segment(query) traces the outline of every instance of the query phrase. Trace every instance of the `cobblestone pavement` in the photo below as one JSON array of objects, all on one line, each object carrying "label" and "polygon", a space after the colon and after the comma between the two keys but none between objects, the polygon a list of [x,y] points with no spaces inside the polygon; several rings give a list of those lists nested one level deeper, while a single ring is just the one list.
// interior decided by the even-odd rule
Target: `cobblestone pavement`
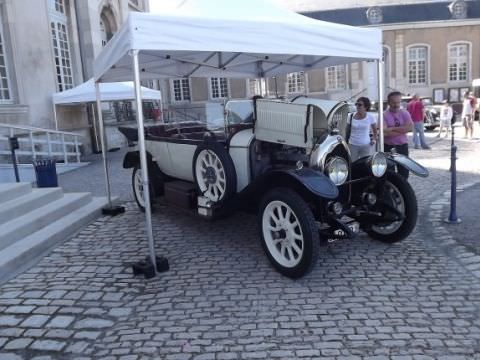
[{"label": "cobblestone pavement", "polygon": [[[150,280],[132,276],[129,263],[147,255],[143,216],[130,201],[125,215],[101,218],[59,246],[36,266],[0,287],[0,359],[290,359],[480,359],[480,276],[461,259],[469,258],[471,264],[477,263],[476,256],[454,251],[457,247],[450,225],[439,221],[445,214],[445,195],[449,188],[448,141],[432,139],[433,151],[412,150],[411,156],[431,168],[431,177],[424,179],[410,178],[419,199],[419,223],[412,235],[400,244],[388,245],[373,241],[362,235],[353,241],[340,242],[322,248],[318,264],[310,275],[295,281],[283,277],[273,270],[262,251],[255,227],[256,217],[240,213],[218,222],[205,222],[171,208],[161,207],[153,219],[157,253],[169,258],[171,270]],[[458,181],[461,186],[479,181],[478,141],[459,141]]]}]

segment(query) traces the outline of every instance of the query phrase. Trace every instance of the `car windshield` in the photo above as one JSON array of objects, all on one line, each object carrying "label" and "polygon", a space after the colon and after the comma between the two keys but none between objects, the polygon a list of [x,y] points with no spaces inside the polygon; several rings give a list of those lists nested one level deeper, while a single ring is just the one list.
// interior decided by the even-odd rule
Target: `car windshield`
[{"label": "car windshield", "polygon": [[424,105],[429,106],[433,105],[432,99],[430,98],[422,98],[422,101]]},{"label": "car windshield", "polygon": [[252,122],[253,108],[253,102],[250,100],[235,100],[233,101],[228,101],[225,106],[227,124],[232,125],[230,124],[248,123]]}]

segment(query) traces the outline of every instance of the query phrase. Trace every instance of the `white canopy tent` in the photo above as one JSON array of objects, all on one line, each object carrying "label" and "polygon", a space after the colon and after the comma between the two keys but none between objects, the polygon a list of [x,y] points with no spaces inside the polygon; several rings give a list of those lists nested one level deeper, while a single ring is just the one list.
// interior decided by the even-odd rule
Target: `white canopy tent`
[{"label": "white canopy tent", "polygon": [[266,2],[253,0],[238,1],[204,0],[186,0],[176,9],[167,13],[131,13],[126,23],[110,41],[95,62],[95,79],[103,81],[120,81],[132,78],[132,63],[129,50],[139,50],[140,79],[168,77],[225,77],[258,78],[365,60],[382,59],[381,30],[370,28],[358,28],[316,20],[273,6]]},{"label": "white canopy tent", "polygon": [[[83,103],[96,102],[96,98],[95,83],[93,77],[91,79],[71,89],[53,94],[53,103],[56,105],[73,105]],[[134,84],[131,80],[126,82],[104,83],[100,84],[100,101],[106,101],[135,100],[135,91]],[[141,95],[143,100],[161,100],[161,95],[160,91],[144,87],[141,87]]]},{"label": "white canopy tent", "polygon": [[[52,97],[56,130],[58,130],[58,124],[56,110],[56,105],[73,105],[95,103],[96,101],[96,96],[95,83],[93,77],[87,81],[71,89],[53,94]],[[135,91],[134,84],[131,80],[127,82],[103,83],[100,86],[100,101],[110,101],[135,100]],[[141,95],[143,100],[153,100],[160,101],[160,107],[161,105],[161,93],[160,91],[144,87],[141,87]]]},{"label": "white canopy tent", "polygon": [[[52,94],[53,110],[56,130],[58,130],[58,124],[56,106],[63,105],[61,106],[95,103],[97,100],[97,96],[95,82],[93,78],[71,89],[61,92]],[[99,87],[100,102],[105,101],[136,100],[135,85],[131,80],[126,82],[102,83]],[[100,135],[105,174],[107,181],[107,192],[109,205],[111,208],[111,198],[109,186],[109,179],[106,155],[106,148],[104,134],[104,126],[102,117],[99,115],[99,123]],[[160,91],[141,86],[141,96],[142,100],[154,100],[160,102],[160,110],[162,113],[161,93]],[[97,130],[96,125],[95,112],[92,111],[94,117],[93,122],[93,127],[96,140],[97,138]],[[100,108],[98,108],[98,113],[101,113]]]},{"label": "white canopy tent", "polygon": [[128,19],[101,52],[94,64],[94,73],[97,89],[100,82],[134,80],[137,98],[138,134],[146,214],[146,220],[151,262],[155,267],[155,251],[151,224],[150,199],[144,137],[144,130],[141,106],[140,79],[180,77],[215,77],[258,78],[366,60],[377,60],[379,64],[379,75],[381,74],[382,44],[381,30],[372,28],[358,28],[315,20],[278,7],[265,0],[184,0],[175,9],[163,12],[155,10],[156,3],[152,4],[154,13],[131,13]]}]

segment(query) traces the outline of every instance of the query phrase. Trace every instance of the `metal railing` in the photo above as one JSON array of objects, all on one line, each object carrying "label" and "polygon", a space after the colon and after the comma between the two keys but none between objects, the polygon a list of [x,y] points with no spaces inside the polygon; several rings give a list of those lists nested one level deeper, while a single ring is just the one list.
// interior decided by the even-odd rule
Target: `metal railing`
[{"label": "metal railing", "polygon": [[[82,144],[78,139],[83,136],[75,133],[27,126],[20,126],[8,124],[0,124],[0,156],[5,159],[5,155],[11,157],[10,142],[10,138],[18,138],[19,149],[14,152],[18,162],[23,163],[17,158],[22,157],[29,157],[28,163],[42,157],[46,157],[62,161],[66,164],[70,162],[79,163],[81,154],[80,147]],[[73,157],[74,161],[70,161]]]}]

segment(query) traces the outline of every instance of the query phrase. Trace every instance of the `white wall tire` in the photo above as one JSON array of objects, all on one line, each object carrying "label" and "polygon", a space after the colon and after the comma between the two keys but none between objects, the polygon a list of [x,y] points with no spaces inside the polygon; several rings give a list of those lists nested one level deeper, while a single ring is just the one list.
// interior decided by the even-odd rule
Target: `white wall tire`
[{"label": "white wall tire", "polygon": [[318,228],[311,210],[303,199],[295,192],[286,188],[278,188],[271,191],[262,199],[259,216],[259,229],[263,247],[267,256],[275,268],[284,275],[291,278],[299,278],[311,271],[317,260],[319,249],[319,237]]}]

